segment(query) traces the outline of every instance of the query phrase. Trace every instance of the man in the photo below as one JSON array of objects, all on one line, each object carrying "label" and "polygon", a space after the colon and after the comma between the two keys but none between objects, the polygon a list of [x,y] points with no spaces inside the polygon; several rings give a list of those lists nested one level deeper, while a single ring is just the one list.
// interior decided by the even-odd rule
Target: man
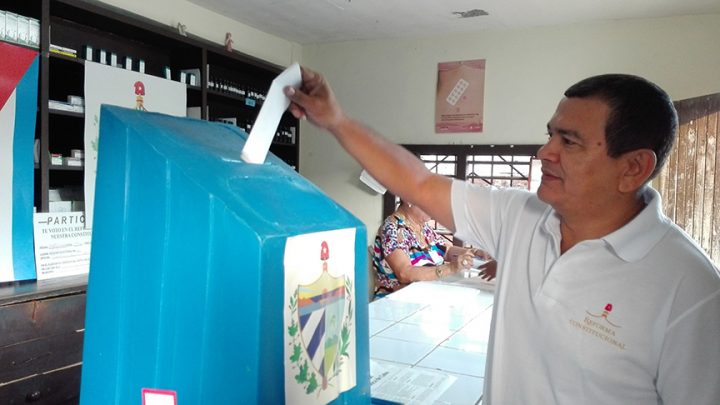
[{"label": "man", "polygon": [[660,169],[671,147],[677,130],[677,117],[670,98],[659,87],[639,77],[627,75],[604,75],[585,79],[568,89],[547,126],[549,139],[537,154],[542,162],[542,180],[537,194],[519,190],[484,187],[432,174],[413,155],[345,115],[322,76],[304,68],[301,89],[286,89],[292,113],[328,130],[371,175],[404,200],[416,204],[468,242],[481,247],[498,260],[497,285],[486,372],[483,404],[720,404],[720,276],[716,267],[693,241],[662,214],[659,194],[646,185]]}]

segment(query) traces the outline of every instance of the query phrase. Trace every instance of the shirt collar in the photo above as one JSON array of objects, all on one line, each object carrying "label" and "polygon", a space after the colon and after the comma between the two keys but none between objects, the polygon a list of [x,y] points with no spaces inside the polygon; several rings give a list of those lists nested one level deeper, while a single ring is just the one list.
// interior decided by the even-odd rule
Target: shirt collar
[{"label": "shirt collar", "polygon": [[609,244],[618,256],[627,262],[634,262],[639,260],[646,256],[651,249],[663,238],[670,228],[670,220],[662,213],[661,197],[657,191],[647,185],[642,195],[647,205],[640,213],[629,222],[619,229],[602,238],[605,242]]},{"label": "shirt collar", "polygon": [[[642,211],[629,222],[620,228],[602,238],[613,250],[618,257],[627,262],[632,262],[642,259],[662,238],[670,228],[670,220],[662,213],[661,197],[657,191],[648,186],[642,193],[642,197],[647,205]],[[560,230],[560,219],[554,209],[549,208],[545,218],[544,229],[552,235],[558,250],[561,237]]]}]

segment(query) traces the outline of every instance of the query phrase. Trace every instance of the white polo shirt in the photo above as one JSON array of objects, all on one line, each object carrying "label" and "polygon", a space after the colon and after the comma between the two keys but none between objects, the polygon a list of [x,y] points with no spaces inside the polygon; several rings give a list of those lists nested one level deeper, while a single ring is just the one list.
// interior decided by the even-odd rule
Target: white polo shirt
[{"label": "white polo shirt", "polygon": [[647,404],[720,405],[720,274],[699,246],[662,214],[659,194],[648,187],[645,193],[646,208],[629,223],[603,238],[579,243],[560,256],[560,220],[552,208],[527,191],[485,187],[455,180],[452,187],[452,208],[458,237],[489,252],[498,260],[497,284],[486,370],[484,405],[511,404],[566,404],[570,405]]}]

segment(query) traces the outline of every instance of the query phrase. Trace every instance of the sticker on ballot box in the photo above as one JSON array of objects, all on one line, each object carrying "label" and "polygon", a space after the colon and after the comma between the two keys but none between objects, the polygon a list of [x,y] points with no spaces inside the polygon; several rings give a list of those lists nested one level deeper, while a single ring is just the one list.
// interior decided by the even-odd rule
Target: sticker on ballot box
[{"label": "sticker on ballot box", "polygon": [[177,405],[177,394],[175,391],[144,388],[142,390],[142,405]]}]

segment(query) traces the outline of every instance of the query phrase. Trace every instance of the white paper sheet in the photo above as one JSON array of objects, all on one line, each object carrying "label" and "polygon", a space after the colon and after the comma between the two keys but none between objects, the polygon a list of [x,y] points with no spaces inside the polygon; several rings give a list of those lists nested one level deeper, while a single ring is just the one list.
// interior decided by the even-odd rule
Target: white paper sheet
[{"label": "white paper sheet", "polygon": [[372,397],[407,405],[433,405],[455,381],[457,377],[443,372],[405,366],[384,362],[380,362],[370,359],[371,389]]},{"label": "white paper sheet", "polygon": [[266,98],[254,123],[252,129],[245,145],[241,153],[241,157],[246,163],[263,164],[277,129],[280,120],[283,114],[290,104],[290,100],[284,94],[283,89],[287,86],[291,86],[298,89],[302,83],[300,65],[296,63],[290,66],[274,79],[271,85]]}]

